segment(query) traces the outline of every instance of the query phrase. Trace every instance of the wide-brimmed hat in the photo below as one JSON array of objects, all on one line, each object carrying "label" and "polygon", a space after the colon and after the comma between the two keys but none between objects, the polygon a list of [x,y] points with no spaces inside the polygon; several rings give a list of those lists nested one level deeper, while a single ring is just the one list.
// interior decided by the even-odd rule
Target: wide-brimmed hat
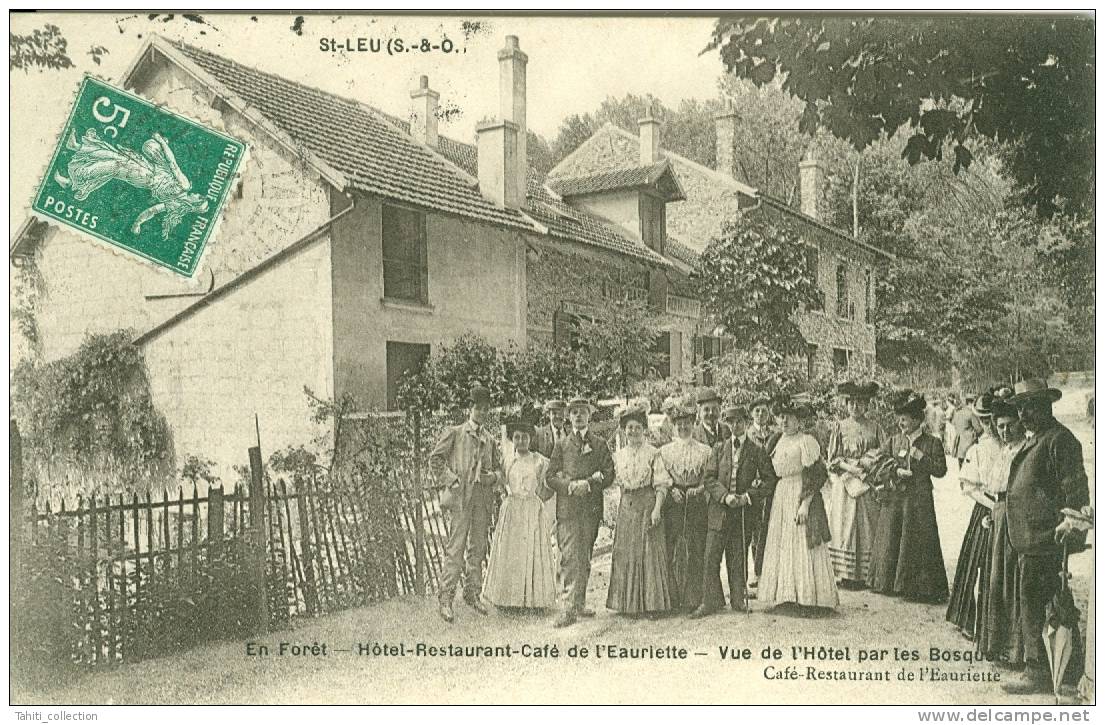
[{"label": "wide-brimmed hat", "polygon": [[562,399],[553,399],[545,402],[544,409],[547,412],[553,410],[564,410],[568,408],[568,402]]},{"label": "wide-brimmed hat", "polygon": [[748,407],[750,411],[755,408],[759,406],[765,406],[770,409],[772,400],[766,396],[761,395],[754,398]]},{"label": "wide-brimmed hat", "polygon": [[1007,401],[999,399],[994,399],[991,405],[990,414],[992,419],[996,419],[1000,417],[1020,417],[1015,406]]},{"label": "wide-brimmed hat", "polygon": [[490,394],[487,388],[479,385],[471,387],[469,394],[469,403],[472,405],[481,405],[479,404],[490,406],[491,402]]},{"label": "wide-brimmed hat", "polygon": [[700,405],[711,402],[722,402],[722,398],[714,388],[701,388],[697,394],[695,402]]},{"label": "wide-brimmed hat", "polygon": [[697,408],[694,402],[689,400],[678,401],[674,407],[667,412],[672,421],[677,421],[681,419],[692,418],[697,417]]},{"label": "wide-brimmed hat", "polygon": [[850,381],[837,385],[837,393],[847,398],[852,398],[868,400],[875,397],[879,393],[880,386],[873,381],[861,384]]},{"label": "wide-brimmed hat", "polygon": [[721,412],[720,417],[722,421],[739,420],[747,422],[750,418],[749,414],[746,408],[742,406],[735,405],[724,408]]},{"label": "wide-brimmed hat", "polygon": [[575,408],[584,407],[588,408],[593,414],[597,409],[588,398],[582,396],[578,396],[569,400],[567,406],[569,411]]},{"label": "wide-brimmed hat", "polygon": [[979,418],[989,418],[992,414],[992,407],[995,399],[989,392],[979,395],[974,404],[973,411]]},{"label": "wide-brimmed hat", "polygon": [[992,387],[990,392],[996,400],[1007,400],[1013,397],[1014,393],[1013,387],[1005,384],[999,384]]},{"label": "wide-brimmed hat", "polygon": [[909,415],[919,418],[923,418],[927,405],[925,399],[921,394],[916,392],[911,389],[906,389],[899,392],[893,406],[895,414],[904,415]]},{"label": "wide-brimmed hat", "polygon": [[643,427],[648,427],[648,413],[646,409],[639,404],[634,403],[620,407],[615,413],[619,423],[619,427],[623,427],[629,422],[635,420],[639,422]]},{"label": "wide-brimmed hat", "polygon": [[1014,387],[1014,395],[1009,400],[1018,405],[1022,403],[1043,398],[1052,403],[1062,398],[1062,391],[1048,386],[1046,380],[1039,378],[1030,378],[1019,382]]},{"label": "wide-brimmed hat", "polygon": [[800,419],[805,419],[812,418],[815,414],[814,409],[807,396],[802,395],[788,398],[783,398],[775,402],[773,408],[776,415],[780,416],[792,415]]},{"label": "wide-brimmed hat", "polygon": [[512,419],[505,423],[507,438],[512,437],[515,432],[522,432],[527,433],[532,440],[536,435],[536,430],[532,423],[523,419]]}]

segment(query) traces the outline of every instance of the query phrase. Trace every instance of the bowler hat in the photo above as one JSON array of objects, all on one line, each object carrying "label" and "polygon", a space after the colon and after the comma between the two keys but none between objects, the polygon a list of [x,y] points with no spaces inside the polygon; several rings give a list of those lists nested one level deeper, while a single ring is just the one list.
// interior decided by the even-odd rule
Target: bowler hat
[{"label": "bowler hat", "polygon": [[1019,404],[1033,400],[1044,398],[1051,402],[1058,401],[1062,396],[1061,390],[1049,387],[1044,379],[1036,378],[1030,378],[1019,382],[1014,387],[1014,396],[1009,400],[1015,404]]},{"label": "bowler hat", "polygon": [[508,438],[513,436],[514,432],[523,432],[529,435],[531,439],[535,437],[536,433],[535,428],[531,423],[523,419],[514,419],[506,422],[506,431]]},{"label": "bowler hat", "polygon": [[715,389],[709,387],[700,389],[696,397],[696,403],[700,405],[711,402],[721,402],[722,399]]},{"label": "bowler hat", "polygon": [[490,406],[491,403],[489,390],[481,385],[477,385],[472,387],[469,394],[469,402],[473,405],[486,405]]},{"label": "bowler hat", "polygon": [[723,421],[738,420],[747,422],[749,419],[749,415],[746,409],[742,406],[737,406],[728,406],[722,410],[720,416]]},{"label": "bowler hat", "polygon": [[559,410],[567,410],[568,404],[565,400],[559,399],[553,399],[545,402],[544,407],[544,411]]}]

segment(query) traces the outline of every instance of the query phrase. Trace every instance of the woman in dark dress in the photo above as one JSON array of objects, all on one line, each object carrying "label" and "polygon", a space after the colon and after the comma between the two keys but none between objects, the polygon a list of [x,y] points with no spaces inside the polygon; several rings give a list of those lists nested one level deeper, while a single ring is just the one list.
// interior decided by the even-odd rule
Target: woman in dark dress
[{"label": "woman in dark dress", "polygon": [[884,594],[901,595],[912,600],[938,603],[946,601],[948,596],[948,583],[941,550],[934,506],[932,479],[946,475],[946,464],[942,442],[924,432],[925,398],[909,389],[900,393],[900,401],[894,406],[899,432],[891,437],[889,453],[897,460],[897,472],[900,484],[894,492],[884,492],[877,519],[868,583],[872,590]]}]

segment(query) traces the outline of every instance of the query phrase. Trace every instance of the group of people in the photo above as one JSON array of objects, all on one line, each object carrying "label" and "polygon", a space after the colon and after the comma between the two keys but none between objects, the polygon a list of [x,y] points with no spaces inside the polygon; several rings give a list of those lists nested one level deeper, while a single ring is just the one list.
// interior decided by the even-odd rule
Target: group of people
[{"label": "group of people", "polygon": [[[547,401],[548,422],[539,428],[521,418],[505,424],[510,445],[499,446],[484,425],[491,402],[486,388],[472,389],[468,421],[444,431],[430,458],[448,517],[448,539],[440,582],[439,615],[454,622],[454,597],[463,575],[463,599],[476,613],[488,614],[487,603],[500,608],[547,609],[559,605],[554,626],[563,627],[595,613],[585,605],[592,555],[604,512],[604,490],[616,485],[620,490],[605,607],[628,616],[662,616],[682,611],[693,619],[708,616],[726,607],[720,569],[724,559],[731,609],[747,610],[752,597],[768,608],[787,604],[808,615],[838,607],[838,586],[934,603],[947,601],[948,589],[933,498],[933,479],[946,476],[945,443],[925,429],[929,406],[921,394],[899,390],[892,403],[897,431],[887,433],[868,415],[879,385],[846,383],[837,388],[849,415],[834,425],[825,451],[809,430],[816,411],[802,399],[755,399],[751,406],[725,406],[717,391],[703,388],[693,400],[666,400],[664,425],[650,430],[647,407],[629,404],[617,412],[618,435],[610,441],[590,424],[595,408],[587,398]],[[978,438],[964,452],[960,473],[963,490],[977,502],[958,565],[948,615],[991,658],[1026,666],[1018,692],[1039,690],[1044,606],[1056,589],[1063,547],[1078,538],[1078,526],[1062,509],[1080,510],[1089,500],[1079,441],[1050,414],[1059,391],[1032,380],[978,398],[973,413],[982,424]],[[489,529],[497,490],[504,495],[488,556]],[[554,561],[552,527],[560,561]]]}]

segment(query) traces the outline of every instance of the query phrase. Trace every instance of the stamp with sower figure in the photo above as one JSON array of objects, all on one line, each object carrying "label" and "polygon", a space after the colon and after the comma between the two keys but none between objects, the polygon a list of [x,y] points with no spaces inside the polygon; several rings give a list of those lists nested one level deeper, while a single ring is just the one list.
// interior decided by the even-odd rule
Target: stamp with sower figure
[{"label": "stamp with sower figure", "polygon": [[192,277],[222,211],[247,148],[244,143],[86,75],[33,203],[33,212],[44,219],[66,225],[83,234],[114,245],[183,276]]}]

